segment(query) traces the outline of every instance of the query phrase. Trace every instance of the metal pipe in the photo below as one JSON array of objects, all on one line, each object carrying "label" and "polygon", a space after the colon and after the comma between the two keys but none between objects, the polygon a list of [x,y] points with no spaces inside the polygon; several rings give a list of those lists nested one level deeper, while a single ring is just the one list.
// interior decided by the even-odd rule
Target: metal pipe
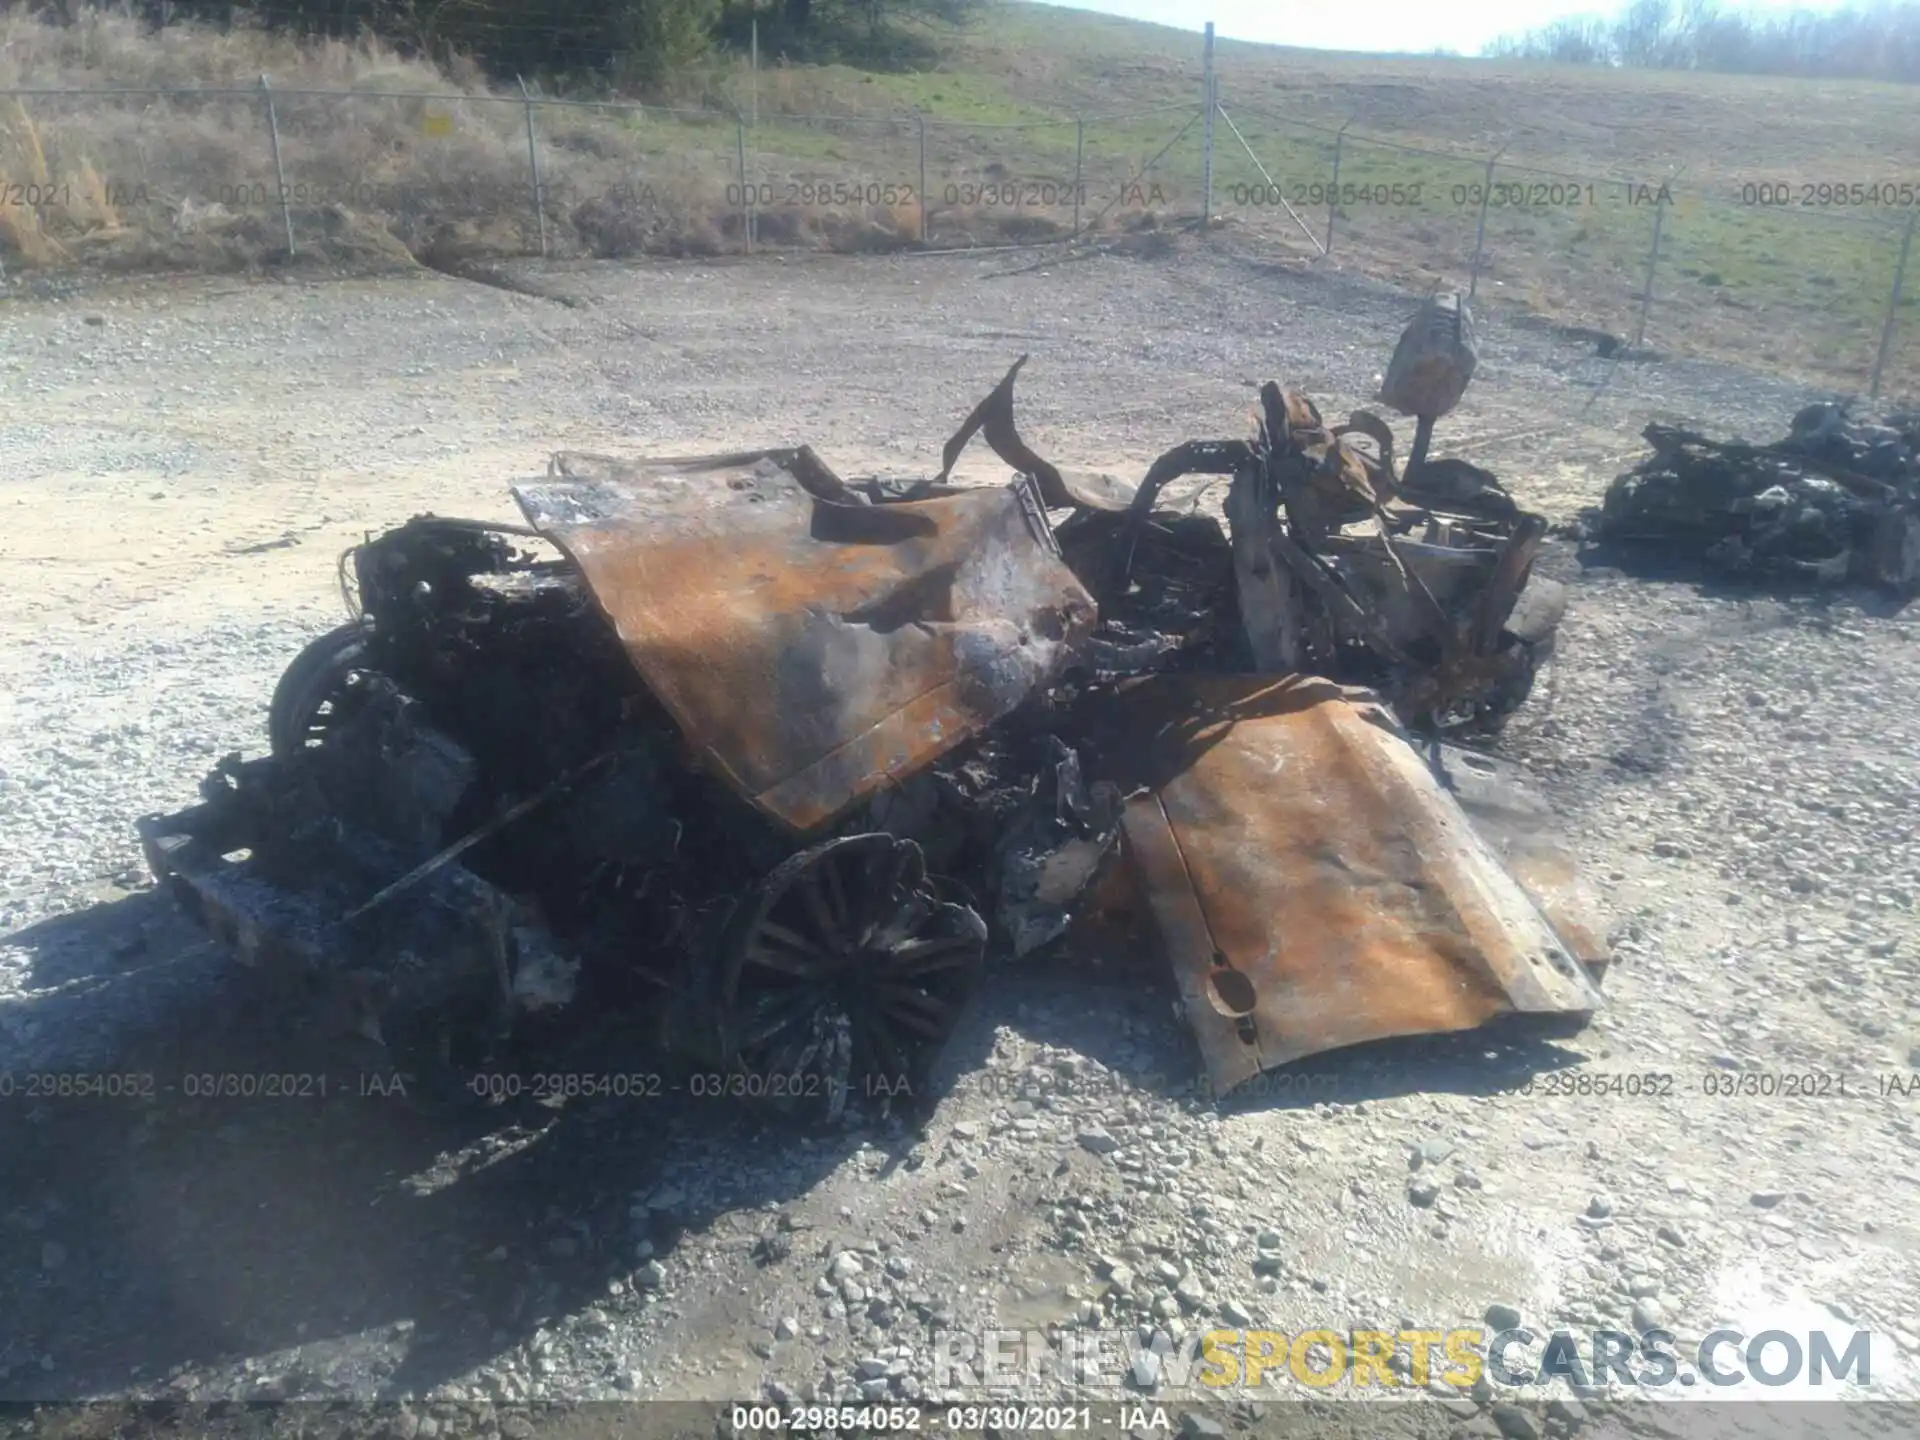
[{"label": "metal pipe", "polygon": [[1472,262],[1472,268],[1468,298],[1469,302],[1477,295],[1477,283],[1482,261],[1486,223],[1495,167],[1506,146],[1488,158],[1484,172],[1482,203],[1479,211],[1476,246]]},{"label": "metal pipe", "polygon": [[1320,253],[1324,255],[1326,251],[1317,237],[1313,236],[1309,228],[1285,198],[1282,187],[1274,183],[1261,161],[1223,106],[1219,111],[1220,117],[1227,125],[1233,135],[1241,144],[1268,186],[1269,191],[1277,195],[1281,204],[1296,224]]},{"label": "metal pipe", "polygon": [[1639,317],[1637,322],[1633,348],[1638,349],[1643,341],[1652,297],[1654,280],[1667,205],[1664,200],[1656,204],[1656,212],[1647,264]]},{"label": "metal pipe", "polygon": [[1355,116],[1350,116],[1336,134],[1332,173],[1332,181],[1328,204],[1329,209],[1326,241],[1322,247],[1322,254],[1330,255],[1333,241],[1344,140],[1345,135]]},{"label": "metal pipe", "polygon": [[1203,203],[1202,226],[1211,226],[1213,189],[1213,143],[1214,117],[1217,101],[1214,71],[1214,24],[1210,21],[1205,24],[1203,48]]},{"label": "metal pipe", "polygon": [[533,198],[539,240],[540,254],[544,259],[548,254],[548,243],[544,215],[544,196],[538,161],[532,98],[522,77],[516,76],[523,102]]},{"label": "metal pipe", "polygon": [[1076,157],[1074,181],[1073,216],[1073,233],[1076,238],[1080,234],[1082,225],[1082,198],[1084,186],[1084,120],[1076,118]]},{"label": "metal pipe", "polygon": [[468,850],[555,797],[613,758],[619,752],[615,749],[603,752],[587,762],[562,773],[539,791],[505,809],[382,889],[343,917],[342,924],[350,923],[443,868]]},{"label": "metal pipe", "polygon": [[1901,300],[1905,272],[1920,211],[1910,211],[1905,228],[1880,342],[1872,375],[1871,396],[1876,401],[1880,395],[1884,367],[1889,353],[1896,326],[1897,313]]},{"label": "metal pipe", "polygon": [[743,230],[746,253],[751,256],[754,252],[754,213],[751,188],[747,175],[744,120],[737,120],[736,132],[738,164],[739,168],[743,211]]},{"label": "metal pipe", "polygon": [[285,180],[274,100],[267,75],[262,72],[259,83],[264,102],[269,131],[272,156],[286,237],[289,259],[295,255],[295,243],[289,204],[289,188]]}]

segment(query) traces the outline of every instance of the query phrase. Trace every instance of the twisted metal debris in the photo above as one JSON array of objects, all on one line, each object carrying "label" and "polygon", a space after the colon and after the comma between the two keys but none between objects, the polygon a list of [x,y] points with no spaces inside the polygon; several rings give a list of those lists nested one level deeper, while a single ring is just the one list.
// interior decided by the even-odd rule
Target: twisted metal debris
[{"label": "twisted metal debris", "polygon": [[[567,453],[514,491],[526,526],[420,516],[350,552],[355,614],[294,659],[269,705],[270,755],[221,762],[194,808],[140,822],[150,866],[247,966],[283,979],[416,1076],[457,1091],[463,1074],[565,1033],[564,1015],[621,1016],[633,1047],[737,1078],[737,1092],[837,1114],[860,1089],[917,1090],[980,983],[989,945],[1027,957],[1125,932],[1164,953],[1211,1081],[1222,1092],[1269,1067],[1361,1040],[1465,1028],[1518,1012],[1578,1025],[1599,1002],[1600,948],[1563,850],[1504,824],[1525,807],[1482,800],[1470,821],[1441,736],[1496,728],[1523,700],[1551,645],[1562,597],[1530,574],[1544,527],[1477,466],[1425,458],[1426,439],[1470,375],[1470,321],[1457,299],[1425,309],[1403,348],[1424,387],[1414,462],[1396,472],[1391,429],[1367,411],[1331,425],[1301,392],[1267,384],[1253,438],[1185,442],[1154,463],[1140,485],[1056,469],[1020,439],[1012,408],[1019,360],[948,441],[933,479],[843,479],[807,446],[640,461]],[[1016,474],[999,487],[950,484],[954,463],[977,434]],[[1224,520],[1161,499],[1191,474],[1229,476]]]},{"label": "twisted metal debris", "polygon": [[1865,584],[1908,598],[1920,592],[1920,411],[1894,412],[1878,422],[1852,416],[1844,405],[1820,402],[1796,414],[1787,437],[1767,445],[1715,440],[1689,430],[1654,423],[1643,432],[1655,453],[1613,482],[1589,527],[1595,538],[1628,548],[1697,560],[1721,576],[1805,585]]}]

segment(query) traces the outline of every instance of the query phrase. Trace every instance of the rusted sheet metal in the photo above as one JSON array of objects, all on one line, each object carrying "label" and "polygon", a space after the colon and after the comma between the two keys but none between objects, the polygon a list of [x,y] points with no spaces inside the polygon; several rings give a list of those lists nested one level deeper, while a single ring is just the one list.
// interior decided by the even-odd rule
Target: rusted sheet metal
[{"label": "rusted sheet metal", "polygon": [[796,474],[792,451],[667,462],[555,461],[555,479],[514,489],[529,522],[577,563],[648,685],[716,772],[766,813],[800,833],[825,825],[884,784],[911,774],[1003,716],[1056,672],[1096,619],[1094,602],[1064,563],[1030,481],[884,505],[840,503],[821,476]]},{"label": "rusted sheet metal", "polygon": [[1134,795],[1124,816],[1124,846],[1158,927],[1215,1090],[1223,1093],[1263,1070],[1324,1051],[1387,1037],[1469,1029],[1511,1012],[1589,1013],[1601,1003],[1596,985],[1417,753],[1368,694],[1312,678],[1192,674],[1143,678],[1125,690],[1114,709],[1115,742],[1101,769]]},{"label": "rusted sheet metal", "polygon": [[1612,960],[1597,894],[1582,875],[1546,801],[1526,787],[1510,761],[1449,745],[1439,746],[1436,769],[1443,784],[1495,850],[1510,873],[1532,899],[1574,958],[1598,979]]},{"label": "rusted sheet metal", "polygon": [[1031,476],[1043,501],[1051,509],[1075,509],[1124,514],[1134,498],[1134,488],[1120,478],[1105,472],[1062,471],[1035,453],[1018,434],[1013,415],[1013,382],[1030,356],[1021,354],[998,384],[974,409],[942,449],[942,467],[935,482],[946,482],[960,455],[976,434],[983,435],[993,453],[1017,473]]}]

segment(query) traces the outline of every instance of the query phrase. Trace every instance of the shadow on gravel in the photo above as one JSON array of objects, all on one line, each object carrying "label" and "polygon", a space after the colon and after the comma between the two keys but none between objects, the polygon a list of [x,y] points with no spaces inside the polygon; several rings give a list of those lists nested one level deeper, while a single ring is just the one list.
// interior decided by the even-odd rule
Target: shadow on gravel
[{"label": "shadow on gravel", "polygon": [[1580,545],[1574,554],[1583,580],[1619,577],[1639,582],[1689,585],[1700,598],[1738,603],[1770,603],[1791,607],[1802,615],[1816,619],[1843,608],[1854,609],[1871,618],[1894,618],[1909,608],[1913,600],[1859,585],[1826,588],[1795,584],[1783,579],[1740,579],[1712,569],[1696,552],[1673,546],[1594,541]]},{"label": "shadow on gravel", "polygon": [[[1044,951],[1006,965],[991,990],[990,1004],[1002,1024],[1031,1043],[1068,1048],[1145,1092],[1162,1096],[1196,1094],[1191,1082],[1200,1074],[1198,1053],[1174,1009],[1177,997],[1171,978],[1161,964],[1114,963],[1095,965],[1081,958]],[[1060,1076],[1057,1087],[1066,1098],[1085,1098],[1086,1082]],[[1012,1099],[1018,1079],[1002,1074],[991,1079],[995,1094]],[[964,1090],[969,1082],[963,1077],[956,1088]]]},{"label": "shadow on gravel", "polygon": [[[1303,1108],[1318,1103],[1352,1103],[1422,1093],[1487,1096],[1523,1088],[1543,1074],[1578,1066],[1585,1058],[1555,1043],[1584,1029],[1580,1018],[1511,1016],[1470,1032],[1384,1040],[1311,1057],[1263,1074],[1217,1100],[1223,1115]],[[1197,1051],[1174,1010],[1174,986],[1157,968],[1142,967],[1090,975],[1070,961],[1043,961],[1023,975],[1008,976],[994,997],[1004,1023],[1034,1043],[1067,1048],[1106,1067],[1127,1084],[1163,1098],[1212,1103]],[[1036,1084],[1076,1098],[1098,1097],[1085,1080],[1059,1076]],[[996,1090],[1014,1094],[1014,1080],[995,1079]],[[1115,1088],[1116,1109],[1125,1092]]]},{"label": "shadow on gravel", "polygon": [[[734,1100],[696,1099],[670,1075],[656,1097],[434,1108],[398,1091],[372,1057],[251,1010],[230,972],[190,986],[187,1011],[114,1037],[117,1079],[61,1085],[12,1071],[0,1096],[0,1268],[13,1292],[0,1349],[0,1401],[73,1399],[164,1386],[177,1367],[238,1377],[195,1399],[424,1392],[526,1342],[535,1330],[596,1305],[625,1311],[648,1279],[636,1242],[667,1258],[684,1233],[737,1234],[741,1245],[783,1247],[772,1211],[807,1193],[864,1142],[907,1164],[919,1116],[939,1097],[983,1086],[995,1100],[1016,1101],[1029,1076],[990,1062],[1001,1031],[1081,1053],[1149,1094],[1206,1103],[1191,1042],[1174,1011],[1172,986],[1157,967],[1040,960],[1000,966],[949,1045],[917,1110],[822,1131]],[[1575,1059],[1544,1044],[1481,1033],[1373,1046],[1295,1066],[1228,1098],[1227,1111],[1383,1097],[1417,1090],[1486,1095]],[[209,950],[161,897],[148,893],[47,922],[10,938],[33,953],[39,998],[13,1009],[46,1035],[79,1021],[76,999]],[[610,1012],[511,1061],[516,1074],[647,1072],[639,1017]],[[1060,1086],[1084,1098],[1088,1081],[1062,1078]]]},{"label": "shadow on gravel", "polygon": [[1469,1032],[1378,1041],[1307,1059],[1262,1075],[1220,1100],[1220,1110],[1226,1114],[1299,1109],[1318,1103],[1348,1104],[1422,1094],[1484,1097],[1523,1089],[1542,1075],[1580,1065],[1586,1058],[1553,1042],[1577,1033],[1578,1023],[1562,1016],[1558,1035],[1543,1026],[1539,1017],[1513,1016]]},{"label": "shadow on gravel", "polygon": [[147,890],[11,932],[0,939],[33,953],[32,984],[36,990],[92,990],[151,963],[157,952],[163,954],[169,940],[176,942],[197,934],[157,890]]},{"label": "shadow on gravel", "polygon": [[[0,1337],[0,1401],[83,1399],[164,1385],[175,1368],[236,1370],[252,1356],[242,1383],[215,1391],[238,1399],[424,1391],[524,1342],[536,1328],[597,1305],[626,1309],[648,1281],[637,1241],[668,1257],[682,1234],[705,1230],[730,1211],[770,1210],[808,1191],[859,1144],[891,1129],[902,1153],[913,1140],[907,1127],[810,1129],[741,1101],[694,1098],[672,1075],[649,1097],[426,1107],[371,1056],[251,1011],[231,973],[164,899],[150,892],[43,923],[8,938],[33,955],[35,998],[0,1013],[24,1053],[82,1053],[73,1025],[98,1023],[102,988],[133,985],[142,973],[203,958],[210,978],[187,987],[176,1011],[107,1038],[117,1059],[111,1077],[72,1069],[29,1075],[9,1058],[0,1077],[0,1266],[10,1298]],[[518,1075],[644,1073],[656,1067],[633,1037],[639,1018],[610,1013],[509,1063]]]},{"label": "shadow on gravel", "polygon": [[[739,1231],[742,1246],[780,1234],[771,1212],[810,1191],[864,1142],[907,1164],[921,1117],[939,1098],[985,1084],[1000,1098],[1010,1072],[990,1064],[1003,1029],[1075,1047],[1154,1093],[1177,1089],[1194,1070],[1163,977],[1055,964],[1001,966],[944,1051],[928,1094],[834,1130],[802,1125],[738,1100],[696,1099],[670,1074],[659,1097],[446,1108],[397,1091],[376,1058],[257,1010],[227,962],[154,891],[35,925],[8,938],[32,956],[34,999],[10,1008],[8,1028],[31,1036],[33,1053],[83,1054],[74,1026],[99,1023],[100,993],[199,960],[207,973],[186,975],[138,1023],[97,1038],[116,1058],[111,1078],[60,1064],[64,1082],[11,1067],[0,1095],[0,1268],[13,1294],[0,1344],[0,1402],[98,1397],[164,1387],[175,1370],[243,1376],[192,1397],[265,1398],[425,1391],[525,1342],[536,1329],[596,1305],[624,1310],[646,1281],[636,1241],[666,1259],[685,1233]],[[647,1072],[640,1017],[609,1013],[510,1062],[517,1074]]]},{"label": "shadow on gravel", "polygon": [[[1579,1065],[1583,1058],[1552,1042],[1578,1032],[1578,1023],[1566,1018],[1560,1038],[1543,1031],[1538,1018],[1512,1017],[1474,1031],[1453,1035],[1409,1037],[1376,1042],[1305,1059],[1258,1076],[1217,1100],[1221,1114],[1238,1114],[1385,1099],[1417,1093],[1486,1096],[1521,1088],[1543,1073]],[[1152,1094],[1206,1102],[1214,1100],[1200,1076],[1200,1063],[1186,1034],[1170,1015],[1171,987],[1141,1006],[1135,996],[1140,1039],[1115,1046],[1112,1018],[1126,1002],[1077,994],[1078,1004],[1038,1011],[1018,1027],[1035,1042],[1069,1047],[1103,1063]]]}]

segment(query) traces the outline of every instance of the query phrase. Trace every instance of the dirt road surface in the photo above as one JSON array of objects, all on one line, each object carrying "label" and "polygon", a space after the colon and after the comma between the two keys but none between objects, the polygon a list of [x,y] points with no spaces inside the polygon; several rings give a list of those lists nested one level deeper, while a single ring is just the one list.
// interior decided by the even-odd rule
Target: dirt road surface
[{"label": "dirt road surface", "polygon": [[[924,1130],[870,1113],[850,1130],[801,1135],[738,1103],[692,1098],[512,1106],[451,1119],[366,1087],[340,1052],[234,1005],[226,963],[145,880],[131,822],[183,804],[217,755],[263,749],[266,696],[300,643],[338,621],[337,553],[418,511],[510,518],[508,487],[560,448],[672,452],[807,440],[843,471],[933,472],[940,440],[1020,352],[1022,429],[1057,463],[1134,474],[1179,439],[1246,434],[1257,381],[1300,383],[1333,415],[1365,403],[1411,305],[1405,296],[1226,252],[1056,260],[1030,255],[522,268],[525,284],[576,304],[449,279],[269,283],[153,280],[5,307],[0,323],[0,869],[0,1399],[385,1397],[392,1434],[519,1432],[476,1401],[917,1398],[994,1394],[953,1362],[987,1329],[1104,1331],[1126,1344],[1220,1327],[1451,1330],[1513,1309],[1535,1331],[1670,1328],[1683,1366],[1708,1331],[1871,1334],[1871,1384],[1745,1381],[1725,1394],[1920,1396],[1920,1101],[1900,1089],[1920,1063],[1920,664],[1914,619],[1862,595],[1782,600],[1593,568],[1559,543],[1546,564],[1574,590],[1556,665],[1501,745],[1550,796],[1601,889],[1619,949],[1603,1014],[1571,1041],[1482,1034],[1329,1056],[1223,1107],[1199,1094],[1190,1046],[1151,959],[1003,964],[943,1065],[943,1092]],[[1807,395],[1733,369],[1659,362],[1608,367],[1587,345],[1487,316],[1481,372],[1435,447],[1494,467],[1523,503],[1567,519],[1640,454],[1639,427],[1659,415],[1771,440]],[[1528,1434],[1639,1423],[1618,1380],[1586,1391],[1493,1388],[1404,1408],[1409,1433]],[[1112,1380],[1180,1415],[1234,1417],[1220,1394],[1124,1351]],[[291,1075],[276,1097],[218,1096],[224,1075]],[[611,1034],[569,1069],[647,1068]],[[106,1074],[122,1096],[61,1094],[54,1074]],[[1025,1378],[1028,1398],[1080,1393]]]}]

